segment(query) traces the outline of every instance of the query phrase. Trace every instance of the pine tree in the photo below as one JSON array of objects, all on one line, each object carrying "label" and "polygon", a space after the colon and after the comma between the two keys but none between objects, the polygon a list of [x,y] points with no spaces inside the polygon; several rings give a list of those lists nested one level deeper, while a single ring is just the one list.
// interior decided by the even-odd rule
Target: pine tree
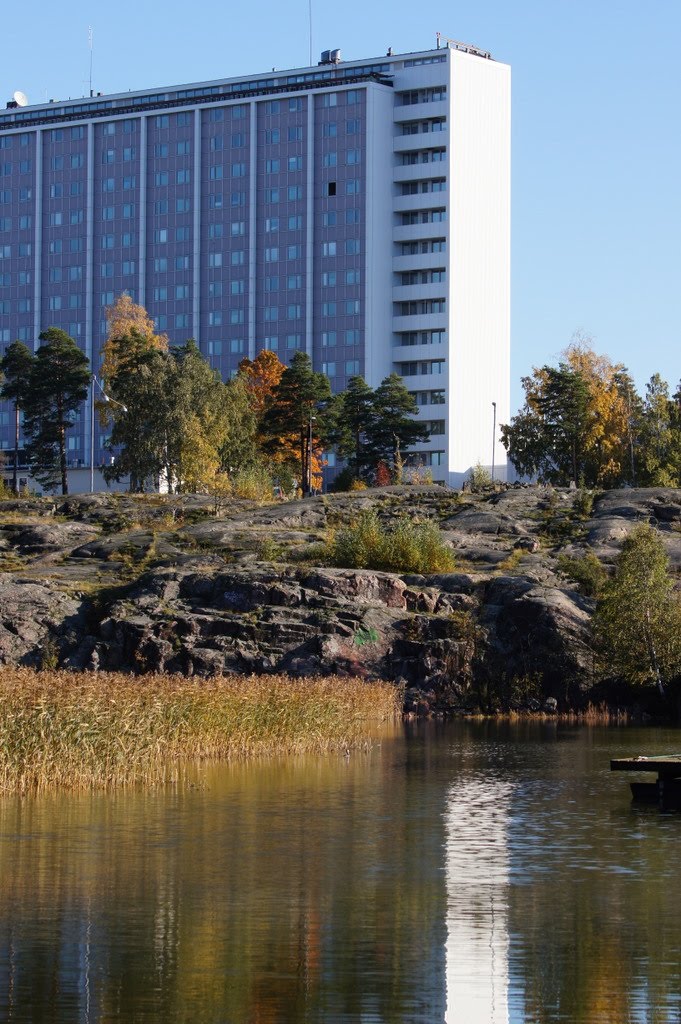
[{"label": "pine tree", "polygon": [[294,435],[296,439],[295,470],[299,475],[303,490],[306,494],[314,483],[315,453],[319,452],[325,428],[325,408],[332,395],[327,376],[313,370],[311,361],[307,353],[297,352],[291,361],[290,367],[285,370],[278,385],[274,388],[271,402],[265,411],[263,419],[264,447],[267,453],[275,454],[281,447],[282,439]]},{"label": "pine tree", "polygon": [[3,376],[3,381],[0,391],[0,397],[14,402],[15,418],[15,436],[13,466],[13,491],[18,496],[18,463],[20,412],[25,406],[27,390],[34,361],[34,357],[26,345],[19,341],[15,341],[8,348],[0,364],[0,370]]},{"label": "pine tree", "polygon": [[25,418],[24,427],[27,438],[27,455],[34,475],[48,489],[54,489],[60,481],[63,495],[68,494],[66,451],[66,432],[73,422],[77,409],[86,398],[91,377],[88,360],[70,336],[60,329],[52,327],[40,334],[39,338],[43,343],[38,349],[30,367],[28,383],[23,395]]},{"label": "pine tree", "polygon": [[359,475],[372,465],[373,458],[368,439],[372,434],[376,416],[375,403],[375,392],[369,387],[361,376],[354,376],[349,379],[346,390],[335,396],[330,407],[330,440],[339,456],[344,459],[355,474]]},{"label": "pine tree", "polygon": [[392,373],[382,381],[374,393],[372,404],[373,411],[370,434],[367,438],[368,455],[375,466],[381,459],[386,461],[395,469],[401,457],[400,453],[409,447],[428,438],[428,430],[426,425],[412,418],[420,412],[413,396],[409,392],[402,378],[397,373]]}]

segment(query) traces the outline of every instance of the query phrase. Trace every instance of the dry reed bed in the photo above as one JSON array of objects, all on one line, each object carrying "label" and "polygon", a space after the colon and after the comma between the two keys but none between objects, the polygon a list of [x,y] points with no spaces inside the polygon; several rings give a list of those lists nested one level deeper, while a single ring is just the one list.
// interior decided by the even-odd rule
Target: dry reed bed
[{"label": "dry reed bed", "polygon": [[210,758],[230,759],[285,753],[325,752],[352,747],[368,740],[376,723],[394,718],[400,711],[400,694],[391,684],[329,677],[294,680],[284,676],[234,677],[194,680],[179,676],[132,677],[120,674],[76,674],[5,667],[0,678],[0,793],[37,791],[56,786],[70,788],[112,787],[139,783],[156,784],[174,777],[179,760]]}]

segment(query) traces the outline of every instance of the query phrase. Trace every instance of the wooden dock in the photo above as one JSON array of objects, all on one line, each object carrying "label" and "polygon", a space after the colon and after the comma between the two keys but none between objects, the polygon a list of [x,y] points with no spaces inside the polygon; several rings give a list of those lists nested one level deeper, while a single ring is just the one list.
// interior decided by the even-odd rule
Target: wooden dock
[{"label": "wooden dock", "polygon": [[630,784],[633,800],[656,804],[664,809],[681,809],[681,754],[668,755],[638,756],[611,760],[610,767],[612,771],[647,772],[657,772],[657,780],[653,782],[643,782],[635,781]]}]

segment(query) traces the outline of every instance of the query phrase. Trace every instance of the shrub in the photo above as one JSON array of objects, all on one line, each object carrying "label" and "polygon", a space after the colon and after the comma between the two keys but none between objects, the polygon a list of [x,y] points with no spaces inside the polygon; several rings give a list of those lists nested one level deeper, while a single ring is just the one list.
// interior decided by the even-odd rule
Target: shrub
[{"label": "shrub", "polygon": [[593,492],[584,489],[580,489],[576,492],[573,504],[573,509],[576,515],[584,519],[588,519],[591,515],[593,508],[594,500],[594,496]]},{"label": "shrub", "polygon": [[255,501],[263,504],[273,500],[273,483],[271,477],[263,467],[254,467],[252,468],[239,470],[231,476],[230,480],[233,494],[238,497]]},{"label": "shrub", "polygon": [[406,467],[403,474],[403,482],[412,485],[433,484],[433,474],[431,468],[421,465]]},{"label": "shrub", "polygon": [[383,459],[377,463],[375,474],[375,487],[382,487],[392,485],[392,474],[389,466]]},{"label": "shrub", "polygon": [[367,486],[365,482],[358,478],[352,468],[348,466],[339,472],[331,485],[330,490],[335,493],[340,492],[365,490]]},{"label": "shrub", "polygon": [[581,557],[572,557],[565,555],[560,555],[557,561],[558,567],[567,577],[577,583],[582,593],[587,596],[597,597],[608,578],[607,572],[593,551],[589,550]]},{"label": "shrub", "polygon": [[347,568],[362,568],[393,572],[408,572],[423,573],[452,571],[455,566],[454,554],[443,540],[438,527],[431,523],[416,525],[405,519],[400,520],[393,529],[388,529],[381,524],[375,512],[365,510],[353,526],[339,532],[329,546],[328,559],[332,565]]},{"label": "shrub", "polygon": [[493,484],[491,473],[478,462],[470,471],[467,479],[470,486],[471,490],[476,491],[489,487]]}]

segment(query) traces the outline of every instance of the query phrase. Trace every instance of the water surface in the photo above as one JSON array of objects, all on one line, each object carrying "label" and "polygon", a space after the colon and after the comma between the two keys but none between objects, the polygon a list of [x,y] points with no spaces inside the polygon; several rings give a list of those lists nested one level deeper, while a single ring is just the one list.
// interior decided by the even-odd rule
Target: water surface
[{"label": "water surface", "polygon": [[365,753],[194,769],[176,787],[114,794],[60,795],[0,801],[0,1021],[106,1024],[288,1024],[314,1022],[380,1024],[497,1024],[501,1022],[648,1024],[681,1022],[681,815],[631,806],[626,776],[609,774],[609,758],[630,753],[667,753],[681,751],[681,733],[648,729],[569,727],[552,723],[456,723],[413,727]]}]

